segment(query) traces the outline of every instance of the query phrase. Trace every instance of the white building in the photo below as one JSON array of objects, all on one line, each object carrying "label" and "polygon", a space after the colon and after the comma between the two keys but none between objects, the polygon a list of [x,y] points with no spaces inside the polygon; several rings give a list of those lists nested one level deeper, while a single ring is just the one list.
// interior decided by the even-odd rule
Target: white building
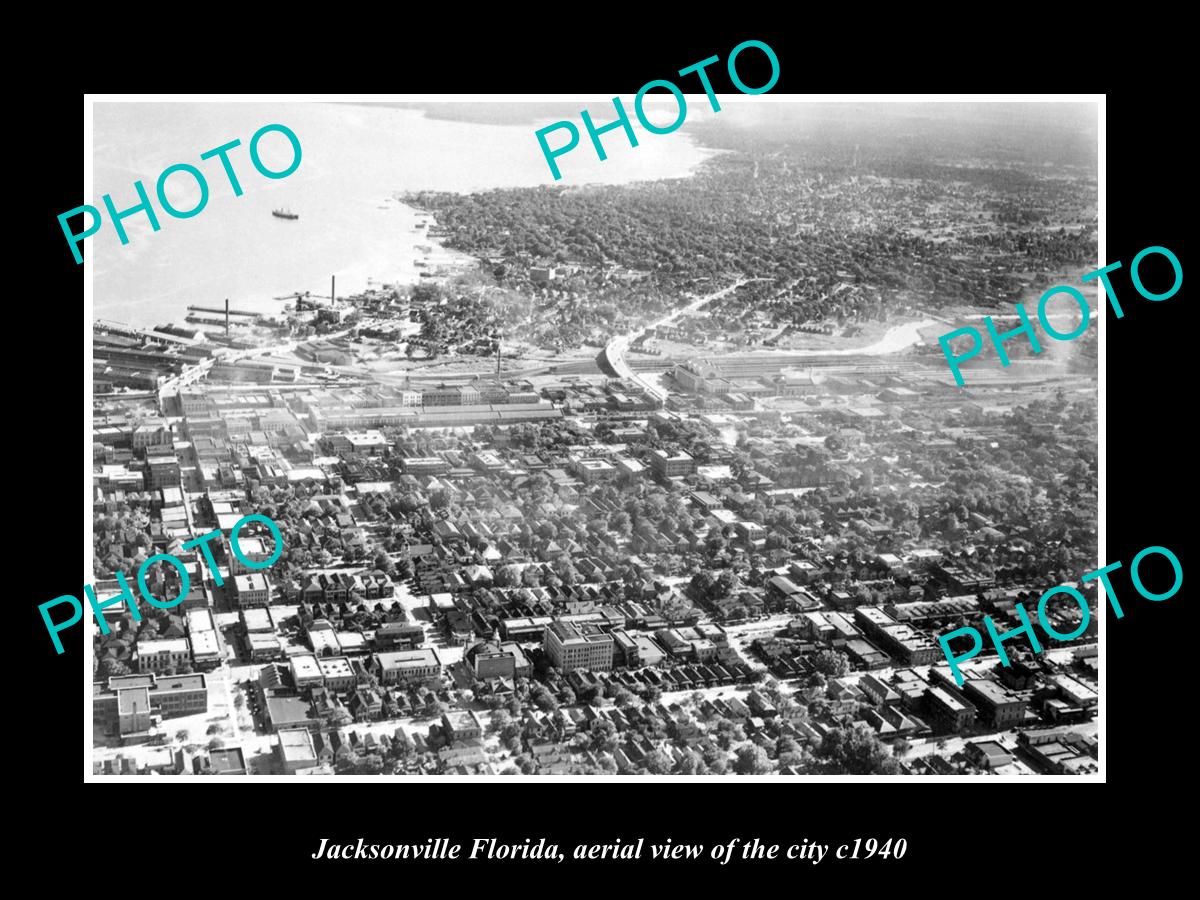
[{"label": "white building", "polygon": [[185,637],[175,639],[149,640],[138,640],[136,646],[136,657],[139,672],[161,672],[167,669],[190,665],[190,645]]}]

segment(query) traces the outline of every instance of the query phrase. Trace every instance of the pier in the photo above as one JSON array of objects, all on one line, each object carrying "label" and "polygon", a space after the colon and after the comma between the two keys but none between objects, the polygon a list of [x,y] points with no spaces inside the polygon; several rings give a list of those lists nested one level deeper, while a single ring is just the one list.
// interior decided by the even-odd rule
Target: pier
[{"label": "pier", "polygon": [[246,316],[256,318],[261,318],[264,313],[237,310],[231,309],[212,308],[195,305],[190,305],[186,308],[191,311],[223,314]]}]

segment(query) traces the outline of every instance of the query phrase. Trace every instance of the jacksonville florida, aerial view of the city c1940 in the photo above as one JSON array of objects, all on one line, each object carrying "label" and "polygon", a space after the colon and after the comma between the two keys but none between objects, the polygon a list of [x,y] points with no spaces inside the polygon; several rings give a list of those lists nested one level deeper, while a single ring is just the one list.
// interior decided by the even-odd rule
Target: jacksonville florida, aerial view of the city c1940
[{"label": "jacksonville florida, aerial view of the city c1940", "polygon": [[[612,101],[338,102],[96,102],[92,129],[93,186],[123,209],[137,202],[132,183],[236,138],[237,194],[210,158],[208,207],[191,219],[128,215],[126,245],[107,226],[88,246],[92,280],[91,575],[102,599],[156,553],[176,555],[191,574],[185,598],[170,609],[112,604],[91,628],[92,775],[223,776],[1028,776],[1088,774],[1098,771],[1097,617],[1070,643],[1009,641],[1007,666],[988,642],[955,679],[937,637],[990,617],[1002,632],[1020,628],[1017,607],[1097,566],[1097,327],[1071,342],[1007,340],[1008,366],[989,345],[954,378],[936,338],[985,318],[1015,327],[1014,307],[1099,266],[1096,102],[856,102],[732,96],[713,114],[698,94],[684,128],[631,145],[620,129],[604,134],[605,161],[583,139],[552,175],[533,132],[558,120],[613,119]],[[303,162],[286,179],[261,178],[245,155],[248,137],[266,123],[284,123],[303,145]],[[274,521],[284,544],[270,568],[250,569],[229,552],[231,527],[251,513]],[[260,521],[240,531],[247,559],[270,559],[276,542]],[[156,562],[146,581],[156,596],[176,596],[178,571]],[[1079,625],[1082,609],[1064,602],[1049,611],[1059,633]],[[191,540],[214,531],[217,580]],[[262,157],[290,152],[283,139],[262,142]],[[187,209],[187,178],[168,183]],[[1079,586],[1095,612],[1096,582]]]}]

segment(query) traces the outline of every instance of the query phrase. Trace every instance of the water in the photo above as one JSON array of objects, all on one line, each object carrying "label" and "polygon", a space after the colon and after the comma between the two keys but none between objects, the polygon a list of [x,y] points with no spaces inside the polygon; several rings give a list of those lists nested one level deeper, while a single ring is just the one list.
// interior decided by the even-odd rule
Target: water
[{"label": "water", "polygon": [[[555,184],[533,134],[538,125],[502,126],[426,119],[421,111],[325,103],[98,103],[94,109],[94,196],[86,201],[102,209],[101,195],[109,192],[118,211],[138,203],[132,182],[141,179],[160,219],[157,233],[140,212],[124,222],[131,243],[122,247],[108,218],[99,233],[85,242],[94,259],[94,316],[141,326],[183,321],[189,304],[219,308],[228,297],[232,308],[276,312],[281,304],[271,299],[303,290],[326,296],[335,274],[339,297],[364,288],[369,277],[378,282],[413,282],[440,262],[466,258],[441,248],[414,225],[424,217],[390,198],[396,192],[425,189],[469,192],[500,187],[525,187]],[[607,162],[598,161],[586,141],[559,161],[564,177],[558,184],[615,183],[687,176],[711,153],[679,132],[663,136],[644,136],[637,148],[622,145],[616,132],[606,137]],[[208,205],[192,219],[174,219],[165,214],[154,195],[158,174],[179,161],[195,165],[205,174],[210,190]],[[285,179],[269,180],[254,170],[248,155],[249,138],[262,124],[285,124],[298,135],[304,154],[299,168]],[[201,162],[199,154],[236,138],[243,143],[228,154],[245,192],[236,198],[217,158]],[[187,210],[196,204],[200,192],[189,175],[173,174],[165,187],[173,207]],[[280,171],[292,160],[289,144],[281,134],[268,134],[259,146],[265,166]],[[293,222],[272,217],[271,210],[282,206],[301,216]],[[429,262],[425,270],[412,265],[418,259]],[[417,246],[434,247],[427,256]]]}]

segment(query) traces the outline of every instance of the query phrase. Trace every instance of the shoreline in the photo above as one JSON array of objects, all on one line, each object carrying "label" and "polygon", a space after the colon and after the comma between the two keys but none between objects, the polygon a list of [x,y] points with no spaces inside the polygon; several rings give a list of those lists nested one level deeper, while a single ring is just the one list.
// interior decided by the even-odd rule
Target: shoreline
[{"label": "shoreline", "polygon": [[[330,274],[336,278],[337,298],[343,299],[387,286],[406,287],[423,283],[442,284],[481,262],[479,258],[445,246],[440,237],[429,236],[429,229],[438,227],[434,214],[405,203],[400,199],[402,191],[389,191],[383,199],[408,219],[396,232],[396,237],[412,234],[416,239],[409,253],[401,248],[391,260],[381,260],[375,257]],[[321,285],[278,293],[282,288],[251,292],[230,299],[230,308],[267,318],[284,316],[294,306],[297,294],[311,293],[314,305],[330,301],[322,291],[331,289],[328,281]],[[185,309],[184,314],[169,316],[166,320],[140,321],[136,318],[100,314],[93,309],[92,326],[100,322],[150,332],[161,327],[174,327],[204,333],[223,329],[218,325],[188,321],[186,317],[196,311]],[[234,326],[254,326],[252,317],[232,315],[231,322]],[[187,306],[210,305],[199,299],[191,299]],[[200,315],[219,318],[219,312],[201,312]],[[390,277],[379,277],[380,270],[390,273]],[[415,226],[418,222],[424,222],[422,229]],[[422,253],[421,247],[431,248]]]}]

